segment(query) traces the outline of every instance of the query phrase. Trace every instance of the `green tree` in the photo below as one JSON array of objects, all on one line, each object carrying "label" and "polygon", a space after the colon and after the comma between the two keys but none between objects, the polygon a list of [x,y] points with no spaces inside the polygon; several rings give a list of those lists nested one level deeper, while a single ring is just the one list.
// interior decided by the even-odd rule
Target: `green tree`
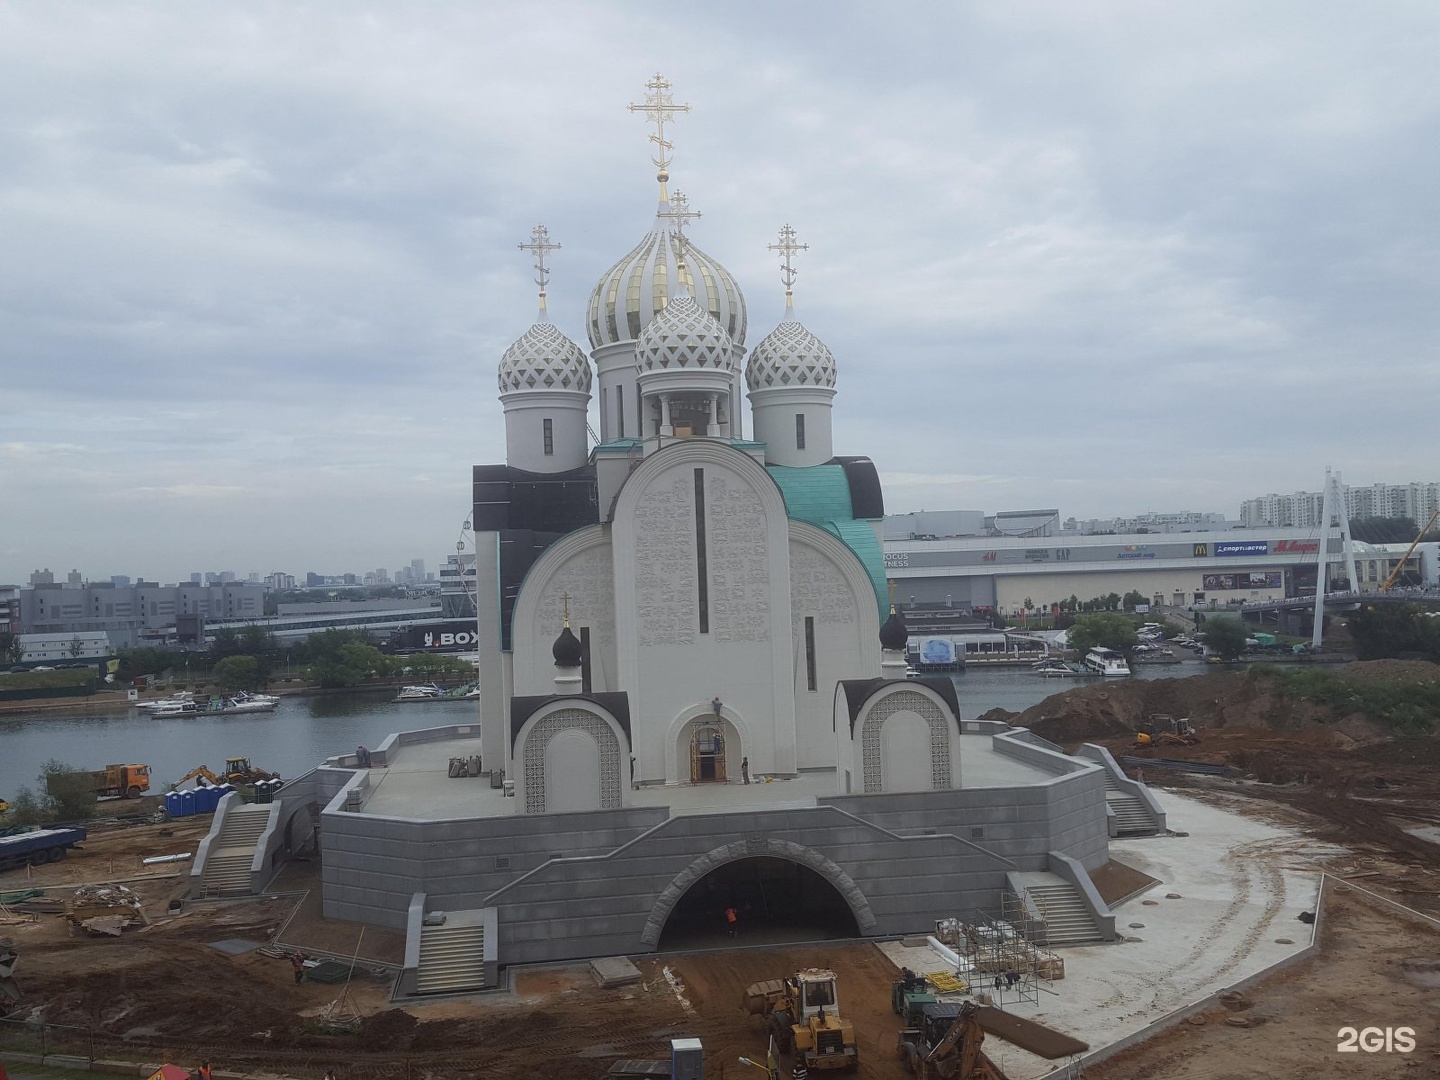
[{"label": "green tree", "polygon": [[1159,632],[1161,637],[1166,640],[1171,640],[1181,635],[1183,631],[1182,627],[1173,621],[1167,619],[1161,621]]},{"label": "green tree", "polygon": [[1079,616],[1067,632],[1070,647],[1084,652],[1096,646],[1124,651],[1136,644],[1135,628],[1132,620],[1118,613],[1103,612]]},{"label": "green tree", "polygon": [[1122,600],[1122,604],[1125,611],[1133,613],[1137,606],[1148,603],[1146,596],[1138,591],[1133,589],[1124,594]]},{"label": "green tree", "polygon": [[1248,631],[1244,623],[1240,619],[1214,616],[1206,620],[1203,639],[1207,649],[1217,654],[1224,660],[1233,660],[1239,658],[1245,648]]},{"label": "green tree", "polygon": [[[323,687],[332,688],[354,686],[369,678],[386,677],[393,673],[394,667],[392,660],[373,646],[359,641],[350,640],[342,644],[334,651],[323,654],[309,666],[308,677]],[[341,633],[327,630],[326,634]]]},{"label": "green tree", "polygon": [[260,665],[255,656],[237,655],[224,658],[217,663],[214,670],[215,679],[223,690],[257,690],[263,687],[266,681],[260,670]]},{"label": "green tree", "polygon": [[1417,605],[1372,604],[1362,606],[1348,618],[1348,627],[1355,644],[1357,658],[1364,660],[1391,658],[1424,659],[1440,663],[1440,616],[1433,616]]},{"label": "green tree", "polygon": [[45,811],[32,789],[28,787],[20,787],[10,802],[10,809],[0,821],[5,827],[34,825],[42,823],[46,818]]},{"label": "green tree", "polygon": [[19,635],[12,633],[8,632],[0,632],[0,660],[5,660],[18,664],[23,658],[24,648]]},{"label": "green tree", "polygon": [[51,758],[45,762],[37,779],[46,796],[44,809],[51,820],[84,820],[93,816],[96,796],[90,781],[89,773]]}]

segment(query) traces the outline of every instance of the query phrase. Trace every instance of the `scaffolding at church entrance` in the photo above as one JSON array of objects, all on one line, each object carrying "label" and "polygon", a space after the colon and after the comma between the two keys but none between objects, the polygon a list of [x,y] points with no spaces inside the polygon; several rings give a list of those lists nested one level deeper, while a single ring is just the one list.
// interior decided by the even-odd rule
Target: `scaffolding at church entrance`
[{"label": "scaffolding at church entrance", "polygon": [[969,923],[950,918],[937,923],[937,939],[955,949],[959,960],[954,978],[973,996],[1001,1007],[1021,1002],[1038,1005],[1041,989],[1054,993],[1053,982],[1064,977],[1064,961],[1038,943],[1044,934],[1044,922],[1034,915],[1024,896],[1005,891],[1001,897],[1001,909],[998,916],[978,911]]}]

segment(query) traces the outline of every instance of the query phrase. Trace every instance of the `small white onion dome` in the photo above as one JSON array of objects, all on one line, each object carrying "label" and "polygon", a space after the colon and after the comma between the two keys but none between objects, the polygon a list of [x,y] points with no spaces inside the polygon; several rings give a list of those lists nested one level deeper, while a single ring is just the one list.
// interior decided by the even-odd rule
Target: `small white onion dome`
[{"label": "small white onion dome", "polygon": [[746,368],[747,387],[751,392],[786,387],[819,387],[833,389],[836,384],[836,363],[830,349],[815,335],[793,318],[787,317],[754,348]]},{"label": "small white onion dome", "polygon": [[[588,307],[587,330],[592,349],[621,341],[639,340],[642,330],[663,310],[670,299],[685,290],[676,287],[678,242],[672,222],[662,216],[668,205],[663,203],[655,226],[642,242],[604,273],[592,292]],[[725,329],[733,343],[743,346],[748,326],[744,298],[738,285],[727,270],[692,243],[685,242],[684,261],[701,306]]]},{"label": "small white onion dome", "polygon": [[670,371],[732,372],[735,365],[732,340],[725,328],[686,291],[681,290],[642,331],[636,345],[636,366],[639,373]]},{"label": "small white onion dome", "polygon": [[578,345],[567,337],[552,324],[542,318],[506,350],[499,365],[499,388],[502,393],[541,389],[570,390],[589,394],[591,388],[592,372],[588,359]]}]

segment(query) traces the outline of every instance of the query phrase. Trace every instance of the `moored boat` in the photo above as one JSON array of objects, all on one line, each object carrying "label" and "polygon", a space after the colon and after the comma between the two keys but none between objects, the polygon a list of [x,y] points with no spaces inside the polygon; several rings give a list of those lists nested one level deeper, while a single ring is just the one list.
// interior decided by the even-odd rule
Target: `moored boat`
[{"label": "moored boat", "polygon": [[1091,673],[1107,677],[1126,677],[1131,675],[1131,671],[1124,655],[1114,650],[1099,647],[1090,649],[1084,659],[1084,665]]}]

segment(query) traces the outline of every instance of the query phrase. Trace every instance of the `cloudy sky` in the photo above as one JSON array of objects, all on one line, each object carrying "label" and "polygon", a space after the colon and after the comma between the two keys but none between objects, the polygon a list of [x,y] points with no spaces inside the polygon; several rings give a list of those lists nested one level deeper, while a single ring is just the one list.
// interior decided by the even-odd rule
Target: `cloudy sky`
[{"label": "cloudy sky", "polygon": [[877,461],[890,510],[1055,508],[1082,517],[1193,509],[1236,514],[1245,497],[1319,487],[1328,464],[1353,484],[1440,479],[1435,437],[1440,391],[1437,212],[1440,9],[1434,4],[1205,3],[742,3],[648,6],[629,3],[52,3],[0,1],[0,582],[24,583],[36,567],[173,580],[198,569],[340,573],[444,559],[468,512],[470,466],[505,456],[495,364],[534,318],[534,285],[521,241],[542,221],[564,248],[552,256],[551,316],[584,345],[583,307],[594,280],[650,228],[655,190],[643,118],[626,110],[658,70],[693,109],[674,125],[673,181],[702,213],[691,238],[735,273],[747,296],[752,347],[780,318],[784,296],[769,241],[789,221],[804,240],[796,309],[839,359],[835,447]]}]

